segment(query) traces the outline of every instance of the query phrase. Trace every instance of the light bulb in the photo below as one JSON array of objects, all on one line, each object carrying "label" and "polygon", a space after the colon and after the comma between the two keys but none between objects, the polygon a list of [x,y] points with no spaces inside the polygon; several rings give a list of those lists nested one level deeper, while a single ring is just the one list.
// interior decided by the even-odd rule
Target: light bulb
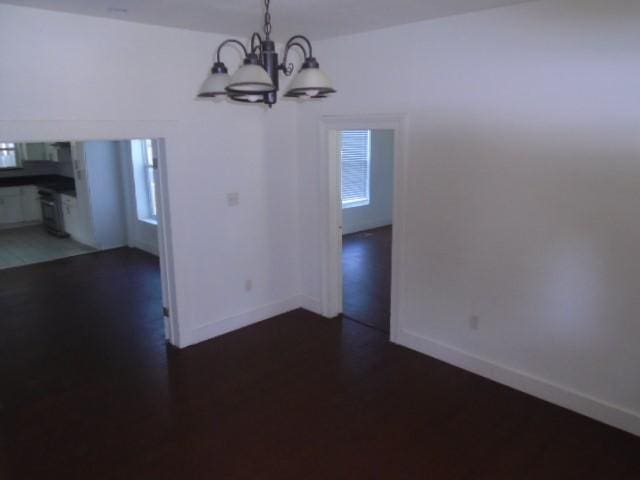
[{"label": "light bulb", "polygon": [[300,97],[303,99],[310,99],[314,97],[320,93],[319,90],[306,90]]},{"label": "light bulb", "polygon": [[246,98],[248,101],[254,103],[259,101],[262,97],[261,95],[247,95]]}]

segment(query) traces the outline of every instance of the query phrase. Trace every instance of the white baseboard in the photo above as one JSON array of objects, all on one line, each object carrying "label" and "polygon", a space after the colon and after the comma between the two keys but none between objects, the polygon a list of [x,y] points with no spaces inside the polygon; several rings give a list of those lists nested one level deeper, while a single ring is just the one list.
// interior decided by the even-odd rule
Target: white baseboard
[{"label": "white baseboard", "polygon": [[154,245],[141,242],[137,242],[134,247],[156,256],[159,256],[159,252],[157,246],[158,245]]},{"label": "white baseboard", "polygon": [[188,335],[180,337],[180,347],[182,348],[208,340],[224,334],[259,322],[301,307],[302,296],[297,295],[296,296],[280,301],[265,305],[243,313],[208,323],[191,330]]},{"label": "white baseboard", "polygon": [[322,306],[320,301],[316,299],[309,297],[305,295],[300,295],[300,306],[305,309],[309,311],[318,315],[323,316],[322,311]]},{"label": "white baseboard", "polygon": [[345,235],[359,232],[388,226],[392,225],[392,221],[389,219],[380,219],[382,220],[377,220],[355,223],[347,226],[343,224],[343,234]]},{"label": "white baseboard", "polygon": [[419,334],[400,328],[396,343],[443,361],[450,364],[550,402],[633,434],[640,437],[640,413],[610,403],[593,397],[589,395],[516,369],[511,368],[448,345],[427,338]]}]

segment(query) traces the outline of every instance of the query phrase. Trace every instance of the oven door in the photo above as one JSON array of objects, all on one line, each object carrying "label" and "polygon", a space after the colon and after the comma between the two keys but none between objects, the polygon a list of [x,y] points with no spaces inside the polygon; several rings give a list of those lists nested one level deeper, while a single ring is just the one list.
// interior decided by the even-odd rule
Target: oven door
[{"label": "oven door", "polygon": [[46,229],[55,232],[59,232],[59,211],[55,201],[53,199],[46,197],[41,197],[40,201],[42,212],[43,223]]}]

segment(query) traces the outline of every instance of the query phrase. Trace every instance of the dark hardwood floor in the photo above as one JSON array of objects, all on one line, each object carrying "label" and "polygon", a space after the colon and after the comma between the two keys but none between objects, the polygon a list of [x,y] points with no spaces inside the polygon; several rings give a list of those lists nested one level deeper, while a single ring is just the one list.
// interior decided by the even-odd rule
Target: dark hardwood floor
[{"label": "dark hardwood floor", "polygon": [[391,248],[392,226],[386,226],[343,236],[342,266],[343,270],[343,315],[385,332],[389,332],[390,310],[391,264]]},{"label": "dark hardwood floor", "polygon": [[160,285],[156,259],[133,250],[123,249],[0,272],[0,479],[27,479],[441,479],[452,480],[576,479],[637,480],[640,476],[640,439],[443,363],[389,343],[382,332],[348,320],[326,320],[301,309],[183,350],[165,347],[160,316]]}]

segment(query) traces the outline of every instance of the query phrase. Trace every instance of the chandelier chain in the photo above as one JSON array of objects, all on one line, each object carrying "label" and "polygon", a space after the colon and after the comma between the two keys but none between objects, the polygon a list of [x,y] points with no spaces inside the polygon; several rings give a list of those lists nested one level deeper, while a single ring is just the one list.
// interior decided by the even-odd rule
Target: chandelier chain
[{"label": "chandelier chain", "polygon": [[271,22],[271,15],[269,10],[270,4],[270,0],[264,0],[265,8],[266,8],[265,15],[265,19],[264,32],[267,40],[271,39],[270,38],[270,34],[272,29]]}]

